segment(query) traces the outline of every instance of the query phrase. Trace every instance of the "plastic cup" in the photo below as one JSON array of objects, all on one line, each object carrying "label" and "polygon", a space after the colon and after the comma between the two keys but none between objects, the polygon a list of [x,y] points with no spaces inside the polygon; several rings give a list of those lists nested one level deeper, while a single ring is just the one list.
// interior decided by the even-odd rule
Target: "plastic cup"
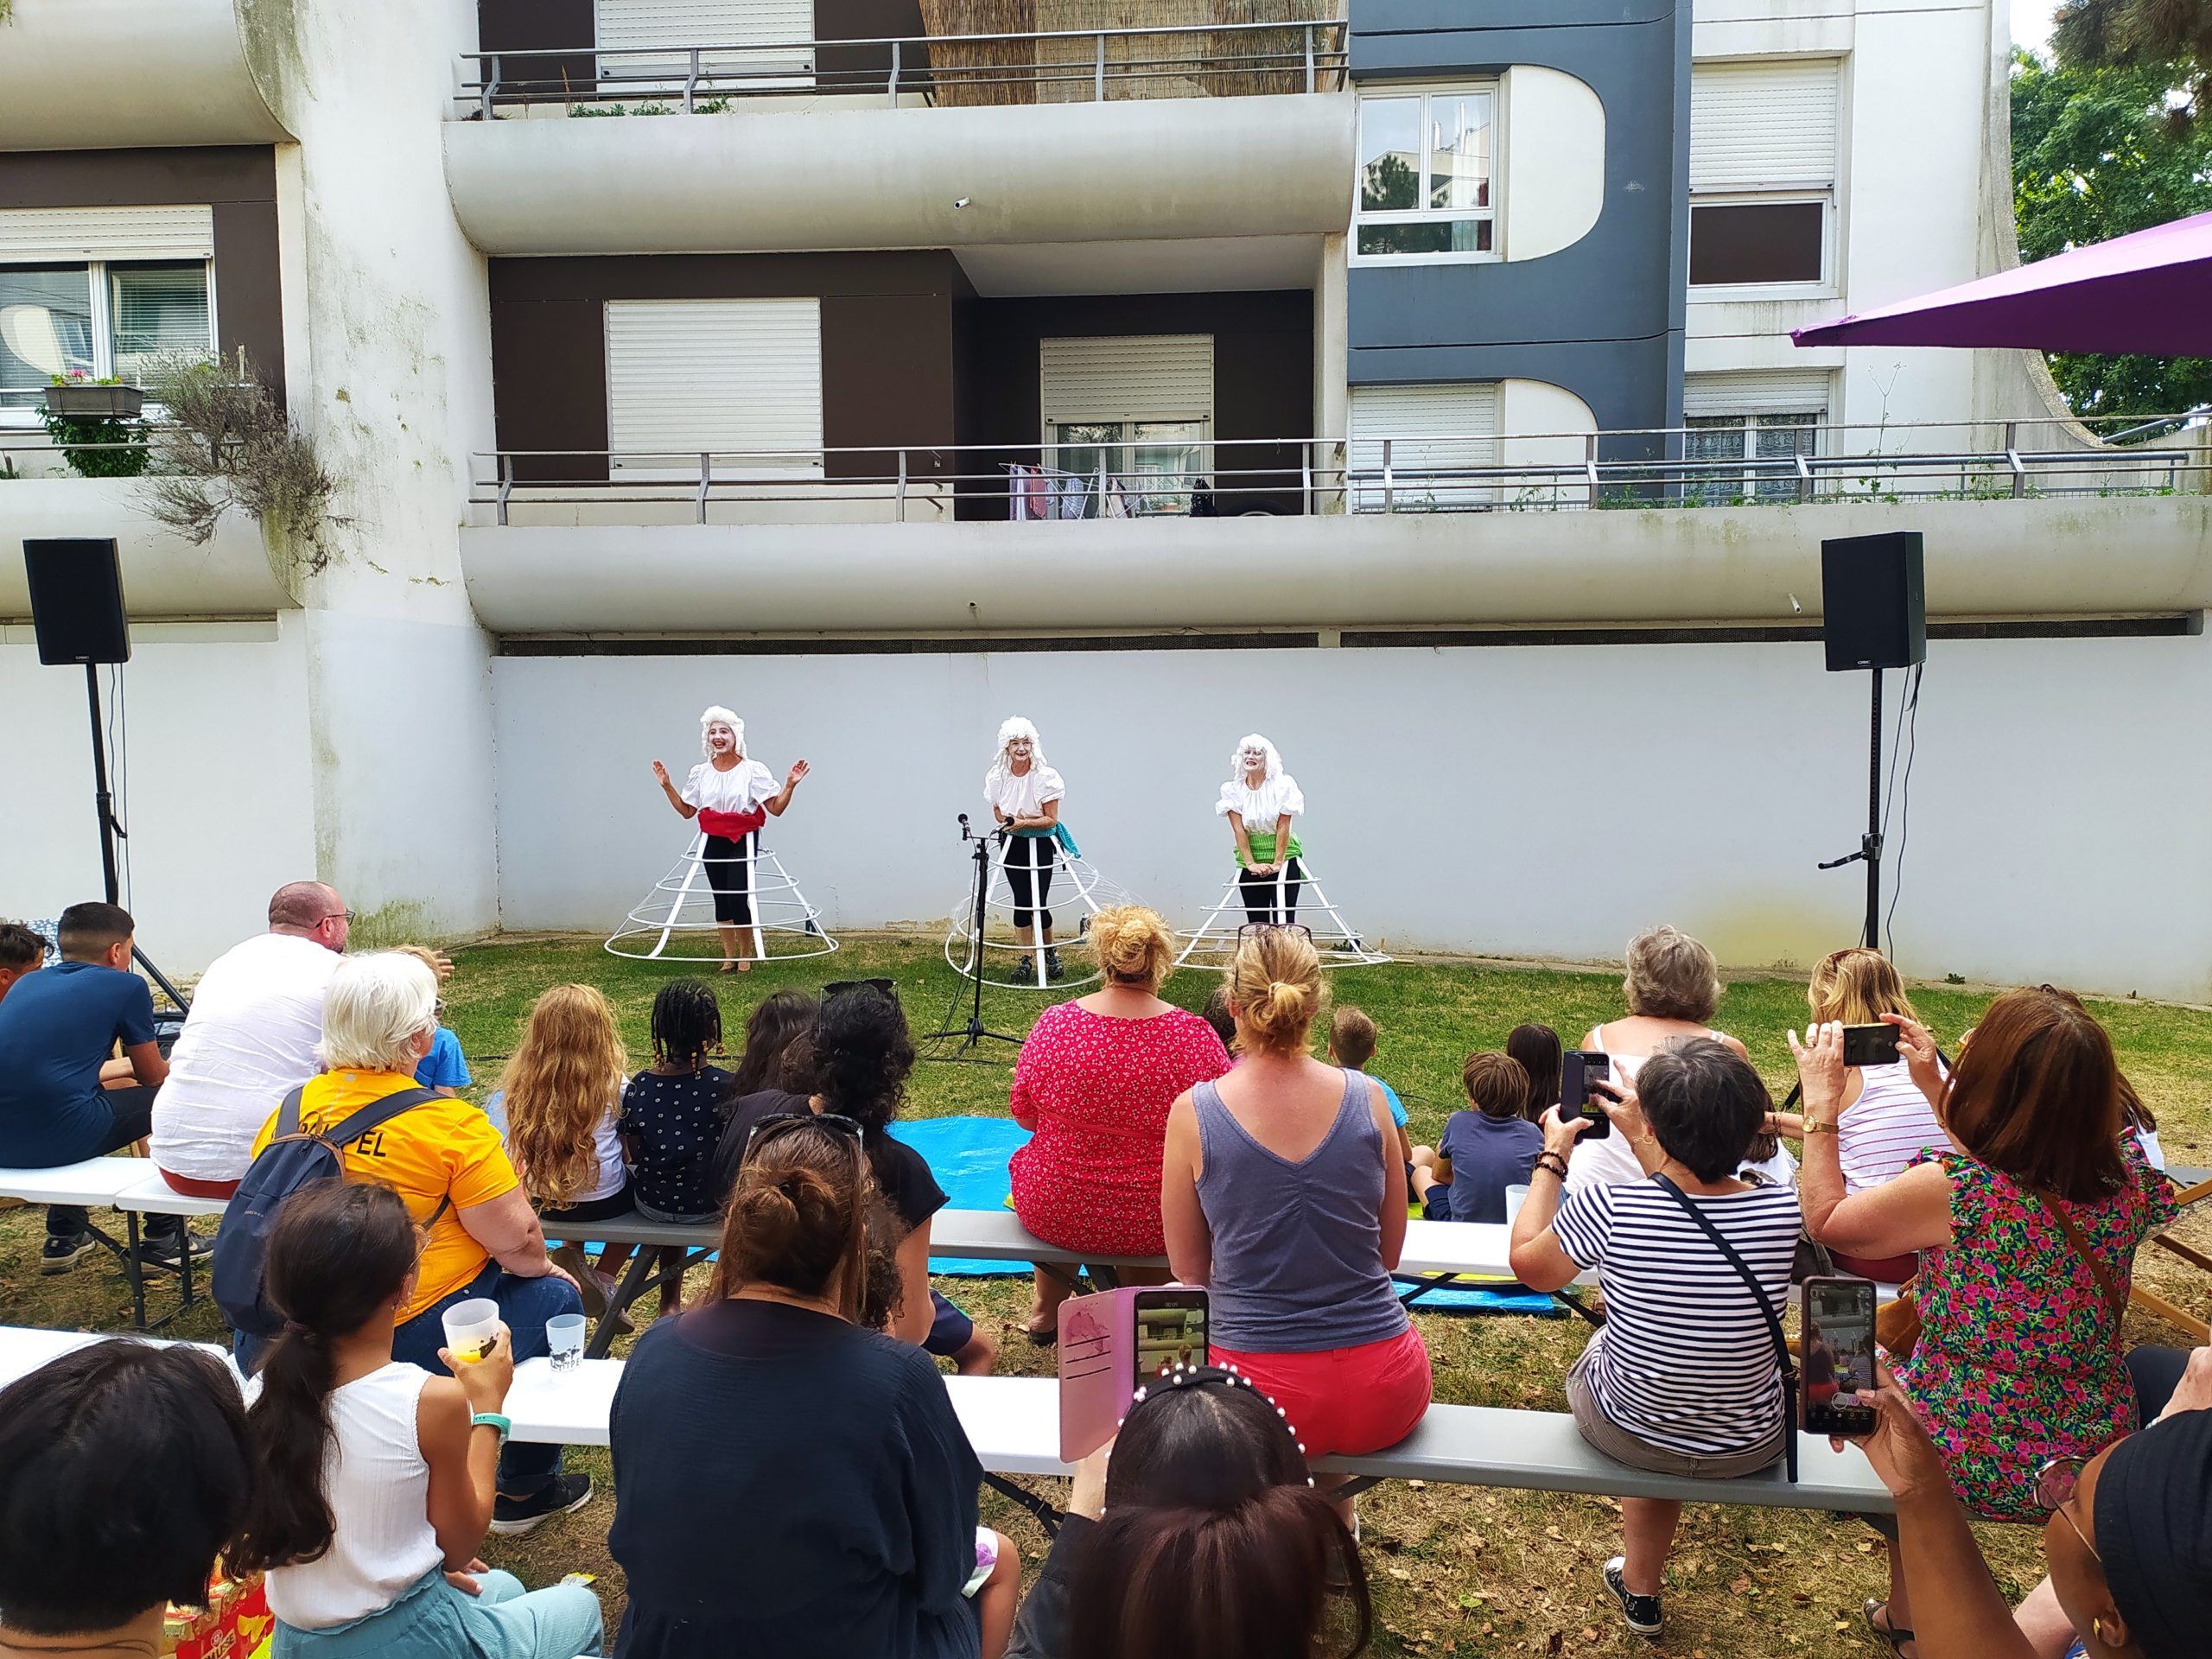
[{"label": "plastic cup", "polygon": [[1529,1185],[1508,1185],[1504,1190],[1505,1223],[1510,1226],[1515,1222],[1529,1191]]},{"label": "plastic cup", "polygon": [[464,1300],[446,1310],[442,1316],[447,1347],[458,1363],[472,1363],[480,1361],[495,1340],[501,1324],[499,1306],[493,1300],[479,1298]]},{"label": "plastic cup", "polygon": [[565,1313],[548,1319],[545,1327],[551,1367],[556,1371],[564,1371],[581,1366],[586,1339],[586,1318],[582,1313]]}]

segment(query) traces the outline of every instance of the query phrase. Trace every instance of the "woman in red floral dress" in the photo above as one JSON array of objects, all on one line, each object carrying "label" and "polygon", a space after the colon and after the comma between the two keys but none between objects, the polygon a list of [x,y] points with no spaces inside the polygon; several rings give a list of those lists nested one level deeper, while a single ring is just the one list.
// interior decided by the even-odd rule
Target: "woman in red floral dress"
[{"label": "woman in red floral dress", "polygon": [[[1172,1103],[1183,1091],[1225,1074],[1231,1064],[1220,1039],[1204,1019],[1162,1001],[1156,990],[1172,966],[1175,944],[1160,916],[1135,906],[1103,909],[1091,921],[1090,941],[1105,976],[1100,990],[1045,1011],[1022,1046],[1009,1097],[1013,1117],[1033,1134],[1010,1160],[1014,1206],[1024,1225],[1039,1238],[1065,1249],[1116,1255],[1165,1254],[1160,1195],[1166,1123]],[[1055,1340],[1057,1309],[1069,1291],[1039,1270],[1028,1329],[1033,1340],[1046,1345]]]}]

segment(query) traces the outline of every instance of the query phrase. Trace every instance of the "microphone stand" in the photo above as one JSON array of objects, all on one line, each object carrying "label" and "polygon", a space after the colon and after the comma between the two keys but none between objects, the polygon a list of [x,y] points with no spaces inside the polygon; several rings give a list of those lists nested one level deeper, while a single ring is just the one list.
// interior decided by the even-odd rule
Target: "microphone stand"
[{"label": "microphone stand", "polygon": [[970,982],[970,1003],[966,1021],[957,1027],[950,1022],[959,998],[948,1011],[944,1026],[920,1039],[925,1046],[954,1038],[961,1039],[951,1053],[925,1053],[924,1058],[950,1063],[994,1064],[979,1052],[987,1039],[1013,1045],[1018,1049],[1026,1039],[991,1029],[984,1025],[982,1014],[982,965],[990,867],[990,842],[1000,831],[976,833],[965,813],[957,816],[963,842],[971,846],[970,858],[974,868],[966,976]]}]

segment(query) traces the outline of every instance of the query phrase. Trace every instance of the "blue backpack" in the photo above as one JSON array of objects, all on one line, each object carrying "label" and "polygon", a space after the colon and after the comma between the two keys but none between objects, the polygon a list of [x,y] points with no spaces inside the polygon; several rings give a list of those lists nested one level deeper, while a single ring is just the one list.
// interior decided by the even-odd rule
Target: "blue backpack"
[{"label": "blue backpack", "polygon": [[[232,1328],[255,1338],[273,1339],[283,1328],[284,1316],[267,1301],[264,1283],[268,1233],[281,1204],[294,1192],[321,1182],[345,1179],[340,1148],[416,1105],[442,1098],[433,1090],[414,1086],[387,1095],[324,1130],[302,1130],[303,1085],[290,1091],[282,1104],[272,1139],[252,1162],[224,1212],[213,1251],[212,1294]],[[433,1229],[451,1200],[443,1198],[424,1227]]]}]

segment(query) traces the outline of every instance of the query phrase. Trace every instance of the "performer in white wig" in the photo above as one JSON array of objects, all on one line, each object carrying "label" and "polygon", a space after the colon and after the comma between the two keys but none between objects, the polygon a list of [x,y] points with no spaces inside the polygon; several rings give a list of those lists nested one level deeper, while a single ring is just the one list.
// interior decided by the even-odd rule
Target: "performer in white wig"
[{"label": "performer in white wig", "polygon": [[707,839],[700,859],[714,892],[714,911],[725,954],[721,971],[750,972],[753,940],[752,860],[746,839],[756,834],[769,816],[782,816],[810,767],[804,759],[794,763],[779,788],[769,769],[745,756],[743,722],[728,709],[714,705],[701,715],[702,761],[693,767],[679,792],[661,760],[652,762],[653,772],[672,807],[687,820],[696,817]]},{"label": "performer in white wig", "polygon": [[[998,730],[998,753],[984,779],[984,796],[992,808],[1005,842],[1004,869],[1015,900],[1014,925],[1019,943],[1032,949],[1042,944],[1047,978],[1058,980],[1063,973],[1052,941],[1052,916],[1046,906],[1058,848],[1070,842],[1059,820],[1060,803],[1066,791],[1061,776],[1046,763],[1037,728],[1024,716],[1007,718]],[[1025,955],[1017,968],[1016,978],[1027,980],[1035,971],[1033,958]]]},{"label": "performer in white wig", "polygon": [[1233,835],[1249,924],[1294,923],[1304,874],[1300,860],[1302,849],[1291,830],[1292,819],[1306,810],[1302,794],[1294,779],[1284,770],[1276,747],[1264,736],[1255,734],[1243,738],[1232,760],[1232,777],[1222,785],[1215,812],[1228,818]]}]

